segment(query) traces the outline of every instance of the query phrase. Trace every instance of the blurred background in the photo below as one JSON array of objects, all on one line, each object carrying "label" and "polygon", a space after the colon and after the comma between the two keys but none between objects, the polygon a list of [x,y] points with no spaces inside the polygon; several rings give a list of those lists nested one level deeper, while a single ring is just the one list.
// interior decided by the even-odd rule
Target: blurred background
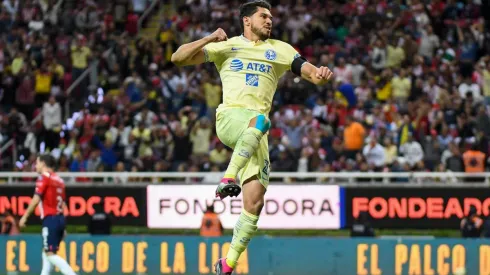
[{"label": "blurred background", "polygon": [[[288,72],[279,82],[270,116],[269,146],[272,175],[260,234],[275,238],[259,237],[249,248],[255,252],[238,274],[377,274],[409,274],[478,274],[490,274],[490,242],[482,237],[490,236],[489,161],[490,116],[490,3],[486,0],[459,1],[451,0],[348,0],[342,1],[272,0],[273,27],[272,38],[288,42],[313,64],[327,66],[335,73],[332,81],[324,86],[315,86]],[[225,246],[240,211],[240,201],[213,202],[214,184],[219,181],[232,153],[215,135],[215,113],[222,100],[221,81],[213,64],[179,68],[170,63],[171,54],[181,45],[204,37],[221,26],[229,36],[241,35],[237,7],[244,1],[196,0],[3,0],[0,4],[0,218],[3,234],[17,234],[16,221],[26,208],[37,175],[33,173],[36,155],[50,153],[59,161],[57,169],[68,184],[69,228],[75,248],[67,247],[66,258],[75,255],[70,263],[81,266],[80,273],[210,274],[212,261]],[[92,257],[97,263],[93,269],[83,256],[85,243],[91,243],[99,251],[98,239],[89,233],[132,235],[125,249],[121,239],[108,239],[108,258],[133,251],[134,266],[104,268],[103,256]],[[28,270],[19,260],[22,238],[35,247],[38,231],[37,222],[16,237],[4,237],[0,243],[15,240],[13,263],[0,261],[0,270],[37,273],[36,259],[27,259]],[[261,247],[282,247],[315,255],[310,259],[273,250],[262,251]],[[146,251],[156,251],[147,270],[136,264]],[[311,270],[298,270],[294,263],[312,260]],[[179,254],[190,257],[183,265],[173,263]],[[462,244],[461,238],[477,237],[480,241]],[[429,264],[420,268],[411,253]],[[364,241],[347,236],[376,237]],[[186,235],[202,235],[198,240]],[[447,261],[436,262],[439,256]]]}]

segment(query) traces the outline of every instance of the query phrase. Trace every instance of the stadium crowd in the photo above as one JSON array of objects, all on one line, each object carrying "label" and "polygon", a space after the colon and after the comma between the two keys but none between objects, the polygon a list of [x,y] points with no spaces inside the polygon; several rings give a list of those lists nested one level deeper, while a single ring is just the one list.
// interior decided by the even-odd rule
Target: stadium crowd
[{"label": "stadium crowd", "polygon": [[[358,0],[352,1],[273,1],[273,38],[287,41],[313,64],[327,66],[333,70],[334,78],[328,85],[317,87],[289,73],[280,80],[270,115],[273,127],[268,133],[272,171],[461,171],[474,172],[487,170],[490,132],[490,36],[489,32],[490,10],[487,1],[411,1]],[[2,107],[11,106],[2,114],[1,133],[3,139],[16,138],[21,158],[11,169],[31,172],[35,155],[47,149],[59,159],[59,171],[224,171],[232,152],[218,141],[214,128],[215,115],[222,93],[219,77],[213,63],[190,68],[177,68],[169,62],[171,54],[180,44],[201,38],[222,26],[229,36],[240,35],[237,8],[240,1],[187,1],[179,6],[174,15],[161,19],[161,29],[155,40],[138,40],[136,52],[131,52],[127,44],[127,24],[114,25],[110,13],[98,13],[87,4],[68,11],[34,13],[33,20],[20,19],[20,24],[14,24],[8,6],[16,1],[5,0],[2,8],[0,26],[5,41],[0,49],[2,76]],[[77,94],[65,95],[70,70],[72,79],[83,71],[89,58],[100,58],[99,85],[95,90],[83,86]],[[43,122],[30,128],[28,121],[33,117],[32,107],[42,105]],[[63,100],[72,100],[76,111],[62,121]],[[53,19],[70,21],[73,27],[55,28],[49,21]],[[69,49],[69,37],[74,36],[80,52]],[[117,48],[105,57],[100,54],[115,43]],[[81,27],[78,19],[93,17],[98,20],[89,20]],[[50,79],[46,85],[39,84],[47,74]],[[25,7],[13,14],[26,14]],[[77,14],[66,17],[59,13]]]}]

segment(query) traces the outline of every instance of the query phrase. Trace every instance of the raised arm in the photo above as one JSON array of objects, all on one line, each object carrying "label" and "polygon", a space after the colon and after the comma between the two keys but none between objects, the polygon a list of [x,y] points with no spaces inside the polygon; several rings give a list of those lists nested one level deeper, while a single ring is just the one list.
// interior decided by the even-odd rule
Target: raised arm
[{"label": "raised arm", "polygon": [[316,85],[322,85],[326,84],[331,77],[332,77],[333,73],[328,67],[323,66],[317,67],[311,64],[311,63],[306,62],[301,65],[301,77],[306,80],[307,80]]},{"label": "raised arm", "polygon": [[224,41],[228,39],[226,34],[223,29],[219,28],[215,32],[203,38],[193,42],[182,45],[173,53],[171,58],[171,62],[178,66],[182,66],[195,65],[203,63],[206,61],[205,54],[203,49],[207,44],[215,42],[219,42]]},{"label": "raised arm", "polygon": [[333,74],[328,67],[323,66],[317,67],[312,64],[308,62],[308,60],[299,54],[290,44],[284,43],[282,49],[285,55],[290,57],[289,61],[290,63],[290,71],[294,74],[301,77],[306,80],[316,85],[322,85],[328,82],[328,81],[332,76]]}]

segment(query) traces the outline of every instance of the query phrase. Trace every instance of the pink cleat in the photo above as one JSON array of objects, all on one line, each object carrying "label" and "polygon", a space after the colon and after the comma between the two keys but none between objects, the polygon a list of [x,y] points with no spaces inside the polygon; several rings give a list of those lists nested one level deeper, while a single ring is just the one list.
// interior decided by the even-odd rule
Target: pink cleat
[{"label": "pink cleat", "polygon": [[218,261],[215,265],[215,267],[216,275],[231,275],[233,272],[233,268],[229,267],[227,263],[225,258],[222,258],[218,260]]},{"label": "pink cleat", "polygon": [[219,184],[216,190],[216,197],[218,197],[222,200],[228,196],[233,197],[237,197],[241,192],[241,187],[236,182],[234,179],[227,178],[223,178]]}]

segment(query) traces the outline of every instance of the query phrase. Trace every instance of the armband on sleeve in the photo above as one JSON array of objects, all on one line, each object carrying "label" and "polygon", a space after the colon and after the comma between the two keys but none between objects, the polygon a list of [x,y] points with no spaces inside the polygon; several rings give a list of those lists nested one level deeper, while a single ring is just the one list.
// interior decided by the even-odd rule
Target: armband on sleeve
[{"label": "armband on sleeve", "polygon": [[295,75],[300,76],[301,76],[301,69],[304,63],[308,62],[304,57],[300,56],[296,58],[295,58],[292,63],[291,66],[291,70]]}]

